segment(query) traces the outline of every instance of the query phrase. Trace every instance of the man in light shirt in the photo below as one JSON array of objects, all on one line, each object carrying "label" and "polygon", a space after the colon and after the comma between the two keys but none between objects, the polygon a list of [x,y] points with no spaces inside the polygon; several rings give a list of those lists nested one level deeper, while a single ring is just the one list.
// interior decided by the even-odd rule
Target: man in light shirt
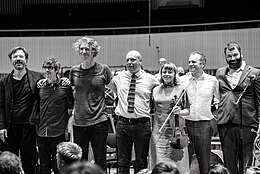
[{"label": "man in light shirt", "polygon": [[[150,111],[150,101],[152,89],[156,86],[159,85],[159,81],[152,75],[141,70],[142,59],[141,55],[137,50],[133,50],[128,52],[126,56],[126,60],[127,70],[119,72],[117,76],[114,76],[109,86],[118,96],[118,104],[115,110],[115,113],[118,117],[116,128],[117,136],[118,153],[119,163],[119,174],[129,174],[129,171],[131,163],[132,146],[134,145],[136,162],[136,166],[135,173],[136,173],[142,169],[147,168],[147,159],[149,147],[149,143],[151,134]],[[136,82],[134,98],[134,106],[133,111],[130,112],[128,104],[128,97],[131,80],[133,74],[135,74]]]},{"label": "man in light shirt", "polygon": [[185,75],[180,77],[180,83],[186,87],[188,96],[190,103],[190,115],[185,117],[186,126],[190,142],[188,149],[189,151],[190,163],[195,152],[199,164],[200,174],[206,174],[210,166],[211,139],[213,131],[210,122],[214,117],[211,111],[211,107],[213,98],[219,99],[219,83],[215,77],[205,73],[203,69],[204,69],[206,63],[206,59],[204,53],[198,51],[190,52],[189,63],[188,61],[189,72]]},{"label": "man in light shirt", "polygon": [[225,58],[228,66],[217,69],[216,76],[219,81],[221,97],[218,112],[218,130],[223,152],[224,162],[225,166],[229,169],[232,174],[244,173],[246,167],[252,165],[252,160],[253,158],[252,153],[254,140],[256,136],[257,128],[259,133],[260,100],[260,80],[259,78],[260,70],[246,64],[246,62],[242,60],[243,56],[241,48],[236,42],[229,42],[224,49]]}]

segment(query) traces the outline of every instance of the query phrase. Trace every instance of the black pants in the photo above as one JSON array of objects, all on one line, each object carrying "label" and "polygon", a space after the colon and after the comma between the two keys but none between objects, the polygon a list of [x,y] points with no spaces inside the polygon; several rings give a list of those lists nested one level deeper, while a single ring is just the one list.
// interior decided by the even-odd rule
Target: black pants
[{"label": "black pants", "polygon": [[[251,166],[253,157],[252,153],[254,140],[256,136],[256,132],[252,132],[252,127],[244,127],[242,128],[243,138],[243,146],[241,144],[241,130],[239,126],[237,125],[232,125],[225,124],[221,125],[218,125],[218,130],[222,148],[225,166],[229,169],[232,174],[244,173],[246,167]],[[243,167],[238,165],[242,160],[242,156],[243,158]],[[242,155],[240,151],[244,151]]]},{"label": "black pants", "polygon": [[94,160],[95,158],[95,163],[97,164],[105,170],[106,170],[106,158],[107,146],[108,126],[108,121],[104,121],[95,125],[83,127],[73,125],[74,142],[79,145],[82,149],[83,153],[82,158],[82,160],[88,160],[88,156],[89,150],[88,152],[89,146],[89,142],[91,142],[91,146],[93,150]]},{"label": "black pants", "polygon": [[51,168],[55,174],[58,174],[59,172],[57,167],[56,150],[57,145],[61,142],[64,142],[65,140],[65,134],[63,134],[57,137],[41,137],[37,136],[37,141],[39,149],[40,168],[40,174],[51,174]]},{"label": "black pants", "polygon": [[23,169],[25,173],[26,174],[35,174],[36,170],[37,153],[36,148],[36,139],[35,126],[33,126],[29,124],[12,124],[10,128],[7,133],[7,137],[4,143],[2,143],[2,151],[9,151],[16,154],[18,156],[20,156],[22,164]]}]

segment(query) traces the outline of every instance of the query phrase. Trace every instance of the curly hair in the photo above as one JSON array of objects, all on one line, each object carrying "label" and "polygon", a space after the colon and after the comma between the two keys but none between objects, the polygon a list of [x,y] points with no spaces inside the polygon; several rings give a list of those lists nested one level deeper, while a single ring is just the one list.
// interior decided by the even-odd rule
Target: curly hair
[{"label": "curly hair", "polygon": [[72,48],[73,48],[75,52],[79,54],[80,50],[80,47],[82,43],[86,43],[88,44],[90,48],[92,48],[93,57],[96,57],[98,54],[101,47],[99,46],[97,41],[92,38],[85,36],[79,39],[73,44],[72,43]]}]

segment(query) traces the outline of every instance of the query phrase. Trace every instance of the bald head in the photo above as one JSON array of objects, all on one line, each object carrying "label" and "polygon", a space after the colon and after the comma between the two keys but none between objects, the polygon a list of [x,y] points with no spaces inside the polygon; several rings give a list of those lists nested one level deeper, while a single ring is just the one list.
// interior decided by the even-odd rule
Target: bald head
[{"label": "bald head", "polygon": [[140,71],[141,67],[142,60],[142,56],[141,56],[140,52],[139,52],[135,50],[131,50],[133,51],[129,51],[126,55],[126,62],[127,68],[132,74],[137,72]]},{"label": "bald head", "polygon": [[142,61],[142,57],[140,53],[141,52],[139,52],[135,50],[133,50],[129,51],[126,55],[126,59],[131,58],[139,59],[139,61]]},{"label": "bald head", "polygon": [[166,63],[166,59],[164,58],[160,58],[159,61],[160,67],[161,67]]}]

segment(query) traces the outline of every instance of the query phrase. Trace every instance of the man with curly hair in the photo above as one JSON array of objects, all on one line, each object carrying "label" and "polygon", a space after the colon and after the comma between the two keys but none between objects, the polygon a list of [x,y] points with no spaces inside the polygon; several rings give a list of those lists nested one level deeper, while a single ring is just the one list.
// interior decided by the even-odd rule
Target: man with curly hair
[{"label": "man with curly hair", "polygon": [[82,61],[81,63],[72,67],[70,71],[70,77],[71,83],[74,88],[75,99],[74,112],[74,121],[73,130],[74,142],[78,144],[83,150],[83,155],[82,159],[88,160],[89,142],[90,142],[93,150],[94,158],[95,162],[99,165],[106,171],[106,146],[108,131],[108,123],[106,107],[105,102],[105,86],[110,83],[112,77],[112,73],[107,65],[96,62],[95,59],[99,53],[100,47],[97,42],[92,38],[85,36],[76,41],[73,45],[73,48],[80,57]]}]

